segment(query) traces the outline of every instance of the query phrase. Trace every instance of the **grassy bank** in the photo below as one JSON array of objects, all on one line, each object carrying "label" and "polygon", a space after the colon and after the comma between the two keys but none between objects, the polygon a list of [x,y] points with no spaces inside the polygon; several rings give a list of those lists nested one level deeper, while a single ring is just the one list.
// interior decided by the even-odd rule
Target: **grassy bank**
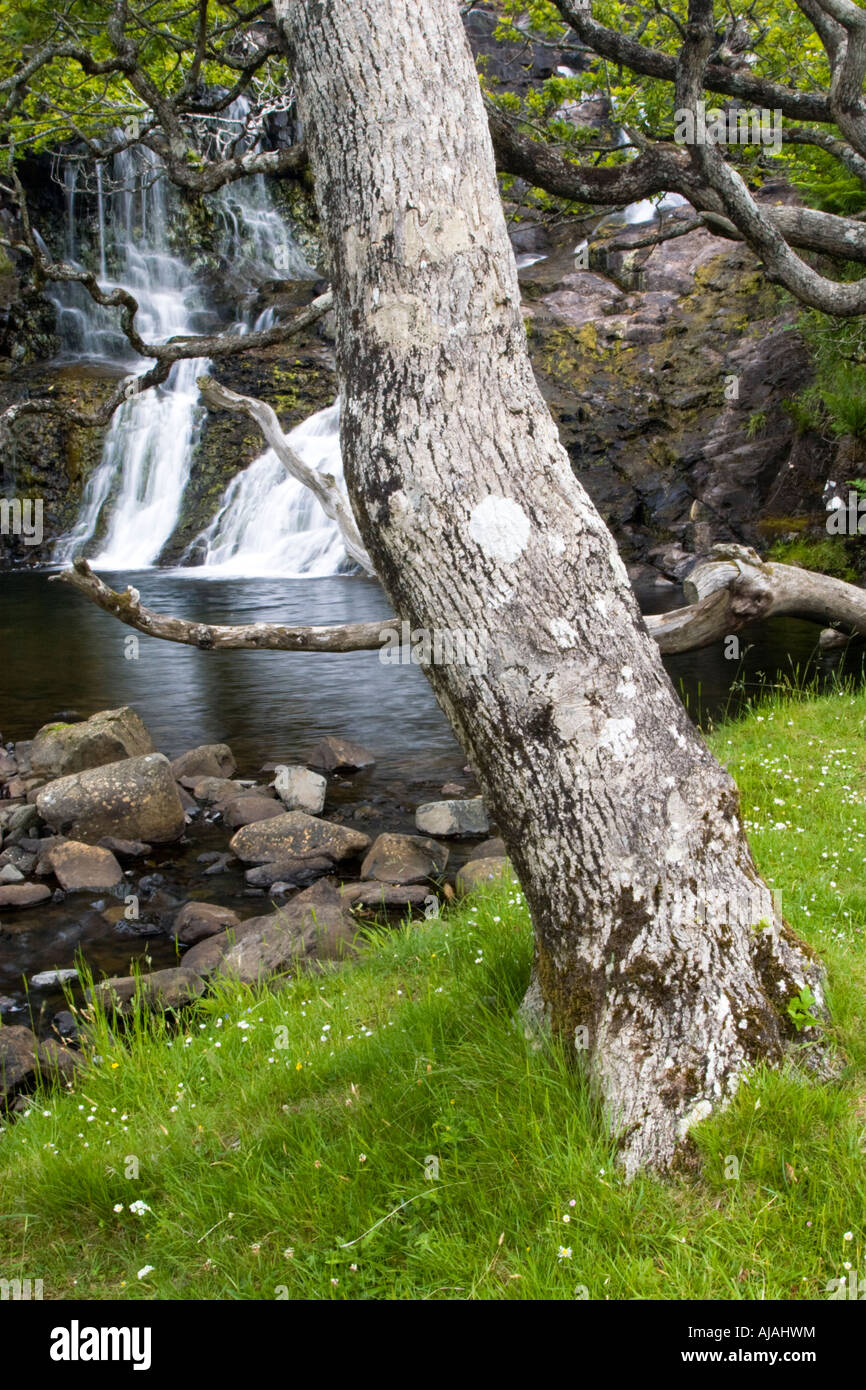
[{"label": "grassy bank", "polygon": [[0,1277],[43,1278],[45,1298],[205,1299],[209,1298],[824,1299],[826,1282],[853,1269],[866,1276],[866,877],[866,695],[844,694],[812,701],[777,699],[714,734],[713,745],[738,780],[758,866],[783,895],[784,915],[828,960],[836,1040],[849,1059],[840,1085],[816,1087],[795,1072],[754,1075],[727,1112],[694,1131],[705,1160],[701,1178],[622,1182],[595,1107],[555,1050],[533,1047],[511,1020],[531,961],[529,925],[520,893],[504,888],[451,911],[444,920],[378,936],[355,966],[294,981],[275,993],[232,988],[196,1006],[179,1033],[152,1019],[120,1043],[103,1027],[94,1063],[69,1094],[47,1093],[0,1137]]}]

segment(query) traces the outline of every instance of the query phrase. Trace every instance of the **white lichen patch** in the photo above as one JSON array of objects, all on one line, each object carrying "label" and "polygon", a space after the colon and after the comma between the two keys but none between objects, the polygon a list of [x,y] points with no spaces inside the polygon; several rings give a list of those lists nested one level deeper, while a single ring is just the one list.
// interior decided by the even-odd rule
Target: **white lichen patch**
[{"label": "white lichen patch", "polygon": [[624,666],[621,670],[619,680],[616,689],[616,693],[627,699],[634,699],[636,695],[636,687],[633,678],[633,669],[629,666]]},{"label": "white lichen patch", "polygon": [[564,538],[558,531],[552,531],[547,534],[547,544],[552,554],[557,557],[561,556],[564,552],[566,548],[566,543]]},{"label": "white lichen patch", "polygon": [[565,650],[576,647],[579,641],[579,635],[575,628],[566,620],[562,618],[552,618],[547,625],[550,632],[560,649]]},{"label": "white lichen patch", "polygon": [[488,558],[505,563],[514,563],[524,551],[529,538],[531,523],[522,508],[511,499],[489,495],[472,510],[468,528],[469,534]]},{"label": "white lichen patch", "polygon": [[637,752],[637,741],[635,737],[635,721],[631,718],[611,718],[605,720],[599,741],[599,747],[609,750],[614,761],[621,762],[625,761]]}]

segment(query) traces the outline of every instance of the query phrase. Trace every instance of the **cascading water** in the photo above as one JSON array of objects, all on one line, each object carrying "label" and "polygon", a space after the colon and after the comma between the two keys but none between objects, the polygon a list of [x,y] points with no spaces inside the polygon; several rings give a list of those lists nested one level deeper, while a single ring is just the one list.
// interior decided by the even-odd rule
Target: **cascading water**
[{"label": "cascading water", "polygon": [[[235,478],[224,494],[214,521],[194,545],[205,549],[201,568],[186,571],[199,577],[258,576],[286,577],[334,575],[347,562],[339,532],[307,488],[288,475],[276,455],[269,449]],[[291,446],[309,467],[331,474],[342,484],[343,476],[339,442],[339,402],[304,421],[287,436]]]},{"label": "cascading water", "polygon": [[[203,416],[195,379],[208,369],[206,359],[176,363],[165,385],[125,401],[112,417],[99,466],[88,481],[77,523],[55,548],[54,560],[64,563],[83,550],[98,570],[128,570],[153,566],[177,526]],[[142,147],[115,155],[106,174],[96,165],[97,241],[92,250],[103,286],[123,285],[139,302],[138,329],[147,341],[197,332],[196,319],[208,310],[191,268],[170,247],[171,196],[157,156]],[[345,560],[337,529],[300,485],[289,479],[269,451],[238,476],[226,491],[215,518],[201,540],[205,549],[204,571],[216,574],[334,574]],[[272,203],[265,179],[261,175],[221,190],[213,202],[227,264],[243,263],[253,280],[316,277]],[[57,287],[58,329],[64,356],[120,364],[137,374],[149,365],[134,357],[116,322],[116,311],[102,310],[79,285]],[[335,406],[302,425],[291,438],[308,462],[342,477]],[[76,217],[82,202],[78,166],[68,163],[63,172],[67,211],[67,259],[79,264],[84,260]],[[252,326],[265,327],[273,323],[273,310],[265,310]],[[235,332],[248,332],[251,325],[243,320],[231,326]],[[227,113],[228,128],[239,113]]]}]

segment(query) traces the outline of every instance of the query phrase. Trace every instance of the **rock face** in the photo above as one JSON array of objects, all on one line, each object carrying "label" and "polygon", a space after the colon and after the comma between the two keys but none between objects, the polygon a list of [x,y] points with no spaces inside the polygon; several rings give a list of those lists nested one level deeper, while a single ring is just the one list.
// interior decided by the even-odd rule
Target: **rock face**
[{"label": "rock face", "polygon": [[350,773],[373,766],[376,760],[372,753],[361,746],[344,739],[327,735],[315,748],[307,760],[308,766],[326,772],[337,772]]},{"label": "rock face", "polygon": [[233,778],[236,768],[235,760],[230,748],[225,744],[210,744],[200,746],[185,753],[173,760],[171,766],[174,777],[184,785],[192,787],[196,781],[204,777]]},{"label": "rock face", "polygon": [[442,873],[448,861],[449,853],[447,848],[430,839],[400,834],[385,834],[379,835],[362,863],[361,878],[397,885],[421,883]]},{"label": "rock face", "polygon": [[417,830],[430,835],[453,837],[471,837],[488,835],[489,822],[482,798],[478,797],[463,801],[447,801],[427,803],[417,808],[415,819]]},{"label": "rock face", "polygon": [[230,842],[230,850],[247,864],[259,864],[300,859],[324,858],[336,863],[366,850],[370,844],[370,838],[362,832],[310,816],[300,811],[291,811],[269,820],[246,826],[237,832]]},{"label": "rock face", "polygon": [[100,712],[83,722],[75,724],[49,724],[40,729],[33,740],[30,755],[32,771],[36,774],[53,779],[152,752],[153,744],[149,733],[137,714],[129,706]]},{"label": "rock face", "polygon": [[61,887],[67,892],[82,891],[98,891],[111,889],[124,882],[123,872],[115,856],[109,850],[74,841],[68,841],[55,846],[48,855],[48,860]]},{"label": "rock face", "polygon": [[281,766],[276,769],[275,782],[275,789],[285,808],[291,810],[300,810],[312,815],[319,815],[324,808],[327,788],[327,779],[303,766]]},{"label": "rock face", "polygon": [[184,832],[185,816],[168,760],[163,754],[152,753],[69,776],[50,783],[37,794],[36,807],[39,814],[52,830],[92,845],[105,835],[157,844],[175,841]]},{"label": "rock face", "polygon": [[182,907],[175,918],[172,927],[172,934],[178,942],[191,946],[239,924],[240,920],[236,913],[229,909],[215,904],[190,902]]},{"label": "rock face", "polygon": [[458,871],[455,882],[458,896],[466,896],[477,888],[497,881],[506,875],[513,877],[513,869],[507,857],[488,856],[483,858],[470,860]]}]

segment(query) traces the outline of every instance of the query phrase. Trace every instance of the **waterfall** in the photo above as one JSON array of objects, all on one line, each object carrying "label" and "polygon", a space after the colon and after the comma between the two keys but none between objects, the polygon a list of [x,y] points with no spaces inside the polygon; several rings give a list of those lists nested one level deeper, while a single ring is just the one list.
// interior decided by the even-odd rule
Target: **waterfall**
[{"label": "waterfall", "polygon": [[[269,449],[239,474],[226,489],[212,523],[194,545],[205,550],[201,567],[182,571],[197,577],[260,576],[296,577],[333,575],[347,564],[338,527],[327,518],[308,489],[288,475],[275,454]],[[331,474],[342,484],[343,476],[339,442],[339,402],[307,419],[287,436],[291,446],[309,467]]]},{"label": "waterfall", "polygon": [[[101,460],[88,481],[76,524],[55,546],[54,561],[65,563],[82,550],[98,570],[144,569],[156,563],[178,524],[203,416],[195,380],[209,368],[205,359],[176,363],[164,385],[137,396],[133,394],[115,412],[105,438]],[[140,305],[136,323],[145,340],[156,341],[197,332],[196,318],[209,310],[189,263],[170,249],[173,190],[168,187],[157,155],[137,147],[96,166],[97,235],[89,255],[98,261],[102,287],[124,286]],[[267,452],[233,481],[202,538],[207,572],[240,574],[283,573],[333,574],[345,560],[337,529],[303,488],[288,478],[271,454]],[[227,264],[242,262],[254,280],[316,277],[271,201],[265,178],[259,176],[222,189],[213,200]],[[137,374],[150,365],[135,357],[116,325],[116,312],[99,308],[80,285],[58,285],[53,290],[63,357],[108,362]],[[295,430],[292,441],[308,462],[342,476],[335,406]],[[78,265],[87,260],[75,215],[84,205],[77,166],[66,165],[63,175],[67,213],[67,257]],[[255,326],[273,322],[273,311],[266,310]],[[243,320],[231,327],[242,334],[251,326]]]}]

